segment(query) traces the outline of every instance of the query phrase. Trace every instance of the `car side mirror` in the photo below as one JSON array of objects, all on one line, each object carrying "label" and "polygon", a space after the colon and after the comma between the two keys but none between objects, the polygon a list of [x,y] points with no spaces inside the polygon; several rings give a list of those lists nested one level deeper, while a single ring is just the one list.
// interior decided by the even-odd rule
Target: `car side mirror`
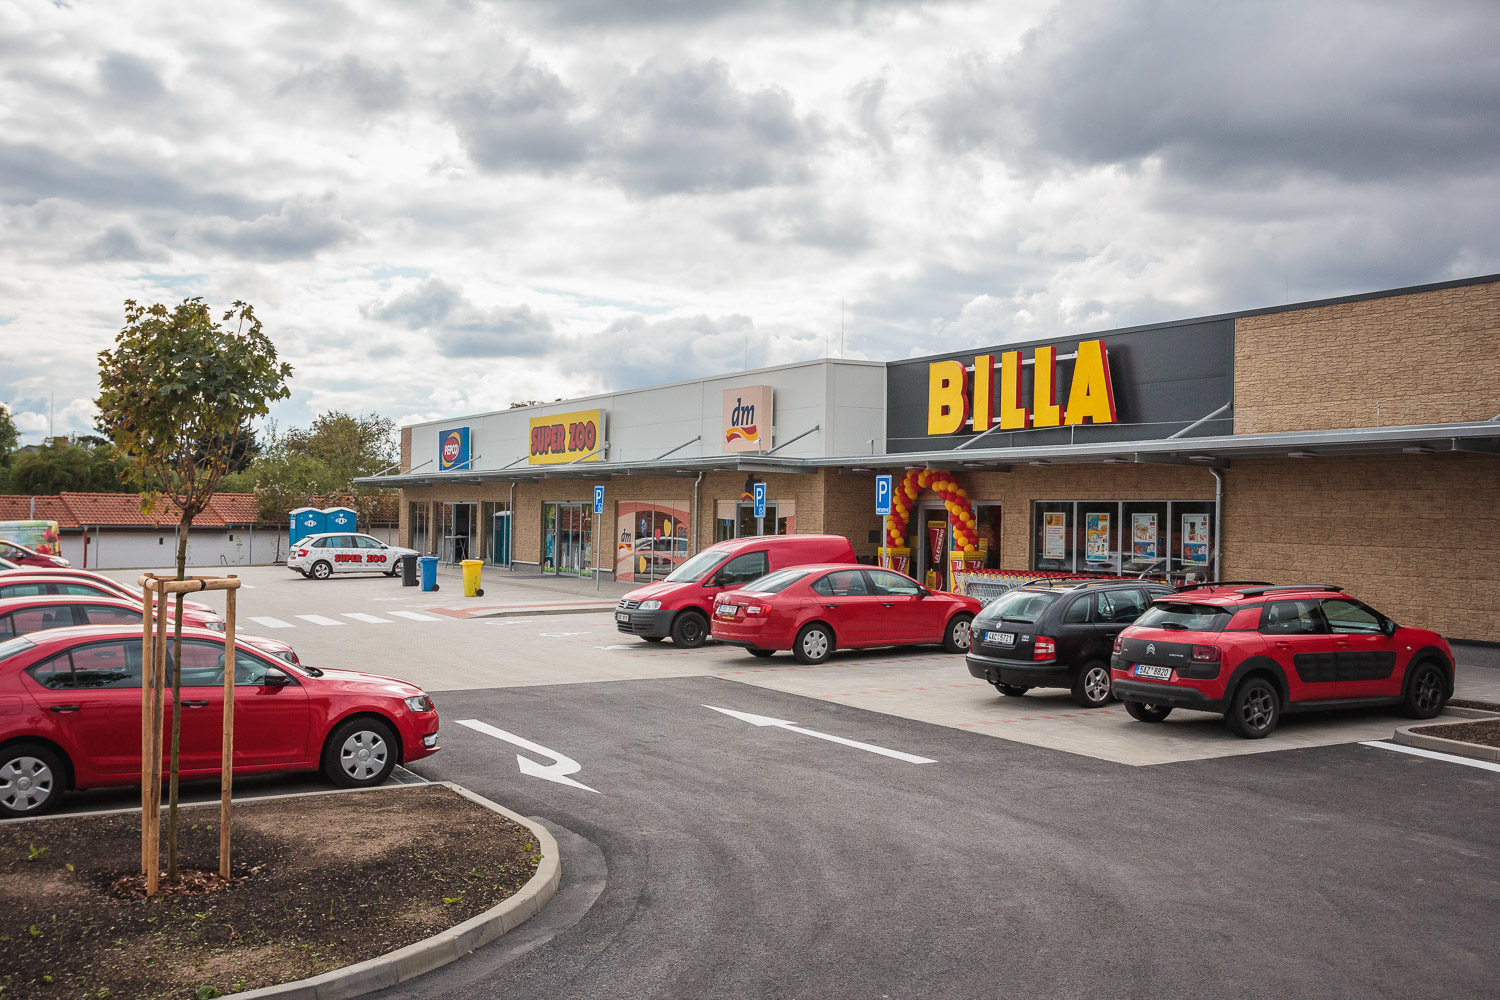
[{"label": "car side mirror", "polygon": [[1382,626],[1383,632],[1388,636],[1393,636],[1398,628],[1398,624],[1390,620],[1384,620]]},{"label": "car side mirror", "polygon": [[264,676],[263,682],[265,686],[278,688],[287,686],[290,682],[289,676],[281,670],[273,667],[268,669]]}]

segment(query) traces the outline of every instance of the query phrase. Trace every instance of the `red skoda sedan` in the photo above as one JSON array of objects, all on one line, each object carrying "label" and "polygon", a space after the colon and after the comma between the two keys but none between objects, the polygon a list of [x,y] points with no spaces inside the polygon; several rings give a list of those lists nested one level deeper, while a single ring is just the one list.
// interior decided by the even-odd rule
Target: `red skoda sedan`
[{"label": "red skoda sedan", "polygon": [[801,663],[813,664],[825,661],[834,649],[911,644],[942,644],[948,652],[963,653],[970,647],[970,622],[983,605],[977,600],[961,595],[931,591],[907,576],[885,569],[844,564],[804,565],[774,572],[738,589],[717,595],[710,632],[719,642],[746,647],[755,656],[766,657],[778,650],[790,650]]},{"label": "red skoda sedan", "polygon": [[[36,815],[56,804],[64,790],[140,784],[141,764],[141,628],[85,626],[53,629],[0,642],[0,818]],[[431,699],[414,684],[363,673],[295,666],[255,648],[237,646],[235,660],[235,774],[321,770],[332,782],[352,788],[382,783],[397,764],[437,753],[439,720]],[[184,781],[218,776],[223,705],[224,636],[204,629],[183,629],[180,761]],[[169,735],[172,693],[168,685],[163,727]]]}]

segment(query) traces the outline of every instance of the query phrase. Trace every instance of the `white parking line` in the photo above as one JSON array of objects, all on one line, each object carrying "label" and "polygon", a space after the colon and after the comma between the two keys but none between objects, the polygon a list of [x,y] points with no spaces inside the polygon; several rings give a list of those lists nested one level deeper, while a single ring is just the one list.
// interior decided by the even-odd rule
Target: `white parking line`
[{"label": "white parking line", "polygon": [[1500,764],[1433,751],[1417,747],[1380,741],[1363,741],[1361,745],[1445,761],[1500,773]]},{"label": "white parking line", "polygon": [[416,621],[439,621],[444,620],[438,616],[409,611],[388,611],[387,614],[398,617]]},{"label": "white parking line", "polygon": [[366,613],[343,613],[343,616],[358,621],[373,624],[386,624],[391,623],[389,619]]},{"label": "white parking line", "polygon": [[341,626],[347,623],[330,618],[318,615],[296,615],[296,617],[308,622],[322,626]]},{"label": "white parking line", "polygon": [[250,617],[249,620],[269,629],[295,628],[295,625],[273,617]]}]

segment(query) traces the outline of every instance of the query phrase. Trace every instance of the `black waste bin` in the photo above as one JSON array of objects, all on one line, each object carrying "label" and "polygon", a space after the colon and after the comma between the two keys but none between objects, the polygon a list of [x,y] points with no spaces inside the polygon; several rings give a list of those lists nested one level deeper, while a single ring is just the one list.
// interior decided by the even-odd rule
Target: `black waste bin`
[{"label": "black waste bin", "polygon": [[414,587],[418,585],[417,572],[417,558],[413,555],[402,560],[402,583],[403,587]]}]

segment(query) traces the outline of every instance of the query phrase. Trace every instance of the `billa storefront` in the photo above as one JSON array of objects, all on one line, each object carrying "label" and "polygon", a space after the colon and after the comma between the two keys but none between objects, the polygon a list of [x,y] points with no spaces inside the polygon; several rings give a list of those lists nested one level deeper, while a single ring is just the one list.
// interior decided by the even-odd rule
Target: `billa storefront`
[{"label": "billa storefront", "polygon": [[[728,536],[792,531],[844,533],[865,561],[885,560],[936,586],[958,588],[1046,573],[1342,583],[1388,614],[1463,638],[1500,641],[1500,563],[1480,541],[1500,535],[1500,309],[1500,275],[1412,288],[881,364],[819,361],[404,428],[402,474],[367,481],[403,489],[403,532],[417,547],[447,555],[463,549],[525,572],[592,573],[632,580],[658,576],[703,545]],[[875,476],[896,480],[891,515],[875,515]],[[605,485],[606,513],[594,521],[591,503],[593,485]],[[596,556],[595,523],[608,525],[607,552]],[[767,511],[755,517],[755,483],[766,483]],[[471,531],[498,521],[516,528]]]}]

